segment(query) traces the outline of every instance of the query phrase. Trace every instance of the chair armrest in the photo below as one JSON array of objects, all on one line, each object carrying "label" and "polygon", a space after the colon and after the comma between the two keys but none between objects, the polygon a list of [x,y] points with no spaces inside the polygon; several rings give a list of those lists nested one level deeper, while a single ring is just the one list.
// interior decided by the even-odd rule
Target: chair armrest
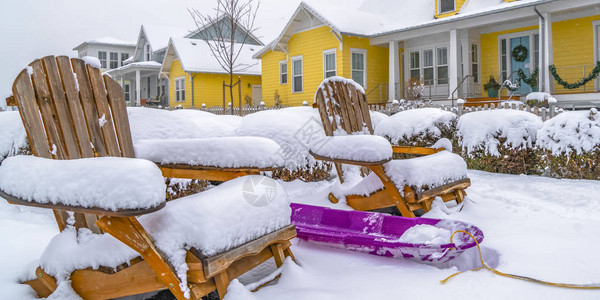
[{"label": "chair armrest", "polygon": [[442,147],[440,148],[416,147],[408,146],[392,146],[393,152],[394,153],[408,154],[425,155],[429,155],[437,153],[446,149]]},{"label": "chair armrest", "polygon": [[309,149],[309,154],[311,154],[314,158],[318,160],[329,161],[337,163],[341,163],[354,165],[363,166],[369,166],[380,165],[385,163],[391,161],[391,159],[392,158],[379,161],[366,161],[354,160],[344,159],[334,158],[316,154],[310,150]]}]

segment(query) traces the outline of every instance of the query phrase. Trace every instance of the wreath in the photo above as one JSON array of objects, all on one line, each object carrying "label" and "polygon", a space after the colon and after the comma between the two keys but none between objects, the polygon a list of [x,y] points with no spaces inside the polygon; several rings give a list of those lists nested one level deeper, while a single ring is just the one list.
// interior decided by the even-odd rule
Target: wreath
[{"label": "wreath", "polygon": [[527,59],[528,53],[528,52],[527,48],[522,45],[517,45],[512,51],[512,57],[518,62],[523,62]]}]

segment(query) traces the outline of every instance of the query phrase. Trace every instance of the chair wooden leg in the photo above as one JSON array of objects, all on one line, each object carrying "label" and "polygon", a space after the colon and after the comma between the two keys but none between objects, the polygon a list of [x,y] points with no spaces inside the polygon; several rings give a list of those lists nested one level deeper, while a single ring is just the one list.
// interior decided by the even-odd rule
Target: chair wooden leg
[{"label": "chair wooden leg", "polygon": [[294,261],[296,261],[292,251],[290,246],[289,248],[288,246],[288,248],[284,250],[284,253],[285,257],[289,257]]},{"label": "chair wooden leg", "polygon": [[229,281],[226,270],[214,276],[214,280],[217,288],[217,291],[221,300],[225,297],[229,283]]},{"label": "chair wooden leg", "polygon": [[410,210],[404,198],[402,197],[394,183],[385,173],[384,169],[382,165],[368,167],[379,177],[383,184],[386,190],[394,202],[403,217],[415,217],[414,213]]},{"label": "chair wooden leg", "polygon": [[49,275],[39,267],[35,270],[36,279],[24,282],[23,283],[31,286],[39,297],[45,298],[51,295],[55,291],[57,287],[57,283],[55,278]]},{"label": "chair wooden leg", "polygon": [[466,194],[467,193],[463,190],[458,190],[454,193],[456,193],[456,200],[457,204],[459,204],[463,201]]},{"label": "chair wooden leg", "polygon": [[333,194],[334,193],[329,193],[328,198],[331,203],[337,204],[339,201],[340,200],[336,198]]},{"label": "chair wooden leg", "polygon": [[281,267],[282,266],[285,259],[285,257],[284,253],[282,249],[282,245],[279,243],[274,244],[270,245],[270,248],[276,263],[277,268]]},{"label": "chair wooden leg", "polygon": [[[182,300],[187,299],[182,291],[180,287],[180,282],[176,272],[159,250],[155,247],[152,239],[135,217],[115,217],[105,216],[95,223],[105,232],[110,234],[139,253],[151,267],[157,276],[169,289],[177,299]],[[195,295],[191,295],[191,299],[196,299]]]}]

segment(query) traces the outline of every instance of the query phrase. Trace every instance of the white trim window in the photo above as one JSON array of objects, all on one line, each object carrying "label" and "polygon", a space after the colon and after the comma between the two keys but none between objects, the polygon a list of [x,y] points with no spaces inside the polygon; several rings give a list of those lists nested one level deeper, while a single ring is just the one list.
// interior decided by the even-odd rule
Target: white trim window
[{"label": "white trim window", "polygon": [[323,79],[330,78],[328,77],[336,76],[336,49],[334,48],[335,49],[331,49],[323,51]]},{"label": "white trim window", "polygon": [[129,58],[129,54],[127,53],[121,53],[120,56],[120,65],[122,66],[124,65],[124,61],[128,59]]},{"label": "white trim window", "polygon": [[447,47],[438,47],[437,49],[436,47],[437,57],[437,84],[440,85],[444,84],[448,84],[448,49]]},{"label": "white trim window", "polygon": [[119,67],[119,53],[115,52],[110,52],[109,57],[110,58],[109,63],[110,69],[115,69]]},{"label": "white trim window", "polygon": [[452,12],[456,10],[456,5],[455,0],[438,0],[438,14],[442,14]]},{"label": "white trim window", "polygon": [[508,79],[508,60],[507,39],[501,39],[500,47],[501,47],[500,51],[501,55],[500,61],[501,69],[500,78],[501,82],[503,82]]},{"label": "white trim window", "polygon": [[364,49],[351,49],[351,73],[352,79],[359,84],[364,88],[367,88],[367,80],[366,75],[367,65],[366,61],[367,61],[366,57],[367,51]]},{"label": "white trim window", "polygon": [[279,64],[279,72],[280,84],[287,84],[288,80],[287,61],[280,61]]},{"label": "white trim window", "polygon": [[102,70],[107,68],[107,52],[105,51],[99,51],[98,54],[98,58],[100,62]]},{"label": "white trim window", "polygon": [[424,84],[427,85],[433,85],[434,83],[434,54],[433,49],[424,49],[423,52],[423,68]]},{"label": "white trim window", "polygon": [[292,57],[291,61],[292,65],[292,93],[299,93],[303,92],[303,61],[302,56],[298,56],[296,57]]},{"label": "white trim window", "polygon": [[476,44],[471,44],[471,75],[473,75],[474,84],[475,83],[479,83],[479,58],[478,45]]},{"label": "white trim window", "polygon": [[409,64],[410,72],[410,79],[419,80],[420,80],[420,51],[413,51],[409,53],[410,59],[410,66]]},{"label": "white trim window", "polygon": [[185,101],[185,77],[178,77],[174,79],[175,87],[175,101],[177,102],[181,102]]},{"label": "white trim window", "polygon": [[129,102],[131,99],[131,90],[130,86],[131,86],[129,82],[125,82],[123,87],[124,91],[124,98],[126,102]]}]

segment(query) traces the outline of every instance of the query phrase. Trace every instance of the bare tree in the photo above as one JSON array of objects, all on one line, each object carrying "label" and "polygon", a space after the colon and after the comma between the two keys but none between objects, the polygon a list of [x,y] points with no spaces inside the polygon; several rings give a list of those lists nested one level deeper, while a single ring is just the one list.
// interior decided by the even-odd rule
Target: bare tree
[{"label": "bare tree", "polygon": [[250,64],[238,62],[239,57],[248,40],[258,28],[255,27],[255,21],[260,2],[253,0],[217,0],[217,5],[213,15],[204,14],[196,9],[188,9],[199,31],[199,37],[205,41],[213,55],[219,64],[229,75],[229,88],[231,103],[233,104],[234,73],[244,71],[256,64]]}]

